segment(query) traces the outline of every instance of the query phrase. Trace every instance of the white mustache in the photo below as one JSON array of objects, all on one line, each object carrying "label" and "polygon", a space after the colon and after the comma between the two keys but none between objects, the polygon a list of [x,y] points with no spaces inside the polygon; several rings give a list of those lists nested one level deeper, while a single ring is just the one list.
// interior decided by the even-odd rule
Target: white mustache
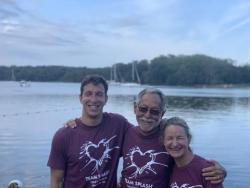
[{"label": "white mustache", "polygon": [[140,118],[141,121],[148,123],[154,123],[155,121],[156,120],[144,118]]}]

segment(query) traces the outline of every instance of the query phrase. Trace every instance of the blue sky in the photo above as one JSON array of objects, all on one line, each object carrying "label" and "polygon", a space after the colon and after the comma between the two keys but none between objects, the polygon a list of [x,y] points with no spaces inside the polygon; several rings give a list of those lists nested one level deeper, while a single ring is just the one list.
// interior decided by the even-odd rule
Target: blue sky
[{"label": "blue sky", "polygon": [[57,65],[99,67],[109,66],[118,62],[128,63],[134,60],[151,59],[160,55],[166,55],[170,54],[179,55],[203,54],[215,57],[235,60],[235,65],[250,64],[250,0],[211,0],[207,1],[193,0],[82,0],[0,0],[0,65],[33,65]]}]

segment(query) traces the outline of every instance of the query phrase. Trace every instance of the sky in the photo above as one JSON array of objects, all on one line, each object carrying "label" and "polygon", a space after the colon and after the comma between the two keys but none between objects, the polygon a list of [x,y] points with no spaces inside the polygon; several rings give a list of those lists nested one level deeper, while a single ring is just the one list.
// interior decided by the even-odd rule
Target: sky
[{"label": "sky", "polygon": [[106,67],[119,62],[129,63],[135,60],[150,60],[161,55],[186,55],[201,54],[224,59],[232,59],[236,65],[250,64],[250,0],[211,0],[207,1],[195,0],[76,0],[0,0],[0,65],[13,65],[20,66],[29,65],[33,66],[44,65],[58,65],[80,67]]}]

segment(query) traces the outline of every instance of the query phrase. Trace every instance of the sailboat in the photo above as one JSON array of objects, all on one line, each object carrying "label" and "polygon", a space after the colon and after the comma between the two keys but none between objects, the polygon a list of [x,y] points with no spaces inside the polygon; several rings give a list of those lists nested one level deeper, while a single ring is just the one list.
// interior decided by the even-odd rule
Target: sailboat
[{"label": "sailboat", "polygon": [[117,71],[117,66],[115,63],[112,67],[111,65],[110,80],[108,83],[111,85],[120,85],[121,83],[120,81],[119,83]]},{"label": "sailboat", "polygon": [[11,73],[11,81],[16,81],[16,78],[14,68],[12,66]]},{"label": "sailboat", "polygon": [[136,66],[136,62],[133,62],[132,65],[132,81],[134,82],[130,82],[124,83],[122,85],[131,87],[133,86],[137,86],[141,85],[141,80]]},{"label": "sailboat", "polygon": [[136,62],[133,62],[132,65],[132,69],[131,74],[132,78],[132,82],[122,82],[124,81],[121,77],[117,68],[117,64],[114,64],[111,68],[110,77],[110,81],[108,83],[111,85],[119,85],[132,87],[133,86],[137,86],[141,85],[141,79],[140,79],[136,65]]},{"label": "sailboat", "polygon": [[[30,83],[29,82],[25,80],[23,80],[19,81],[20,88],[21,87],[30,87]],[[11,79],[12,81],[16,81],[16,79],[14,67],[12,67],[11,72]]]}]

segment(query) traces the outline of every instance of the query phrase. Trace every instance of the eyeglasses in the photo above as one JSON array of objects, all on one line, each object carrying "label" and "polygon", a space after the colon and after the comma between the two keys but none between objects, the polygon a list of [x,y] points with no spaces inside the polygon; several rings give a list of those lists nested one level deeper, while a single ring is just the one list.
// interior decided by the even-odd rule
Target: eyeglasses
[{"label": "eyeglasses", "polygon": [[161,112],[161,110],[159,109],[152,109],[147,107],[139,106],[138,107],[138,108],[140,112],[145,114],[146,112],[147,114],[148,110],[151,115],[159,116]]}]

